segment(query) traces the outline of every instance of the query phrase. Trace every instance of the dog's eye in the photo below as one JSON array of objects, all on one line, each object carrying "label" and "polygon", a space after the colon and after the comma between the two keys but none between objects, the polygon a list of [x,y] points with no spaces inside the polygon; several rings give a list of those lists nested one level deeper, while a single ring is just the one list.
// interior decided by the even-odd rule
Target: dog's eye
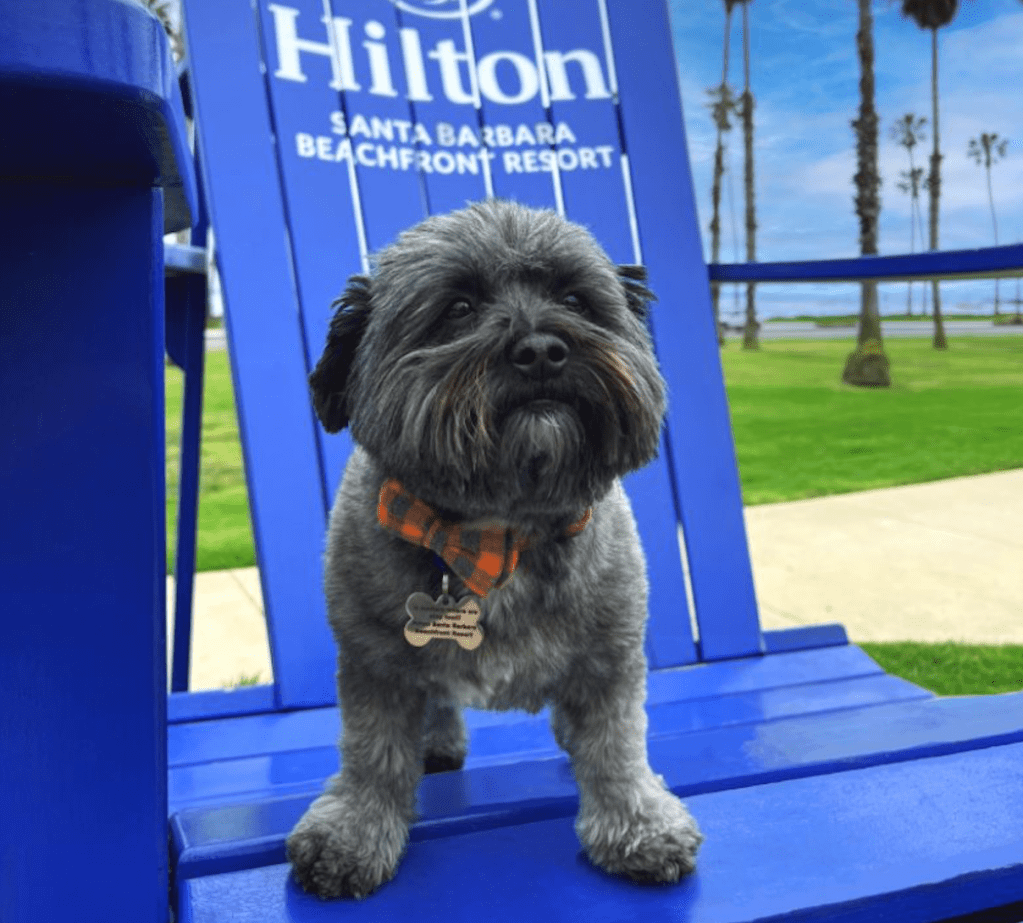
[{"label": "dog's eye", "polygon": [[574,313],[585,314],[588,308],[584,300],[578,295],[574,293],[570,293],[562,298],[562,304]]},{"label": "dog's eye", "polygon": [[473,314],[475,309],[471,303],[465,299],[456,299],[449,304],[446,310],[446,316],[450,319],[457,320],[466,318]]}]

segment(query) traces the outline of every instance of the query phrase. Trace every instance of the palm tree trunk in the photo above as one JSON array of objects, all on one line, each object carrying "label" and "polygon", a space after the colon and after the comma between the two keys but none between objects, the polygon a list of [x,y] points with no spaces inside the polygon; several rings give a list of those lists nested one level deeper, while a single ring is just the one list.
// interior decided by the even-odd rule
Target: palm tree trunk
[{"label": "palm tree trunk", "polygon": [[[743,45],[744,59],[744,91],[742,99],[742,109],[744,136],[744,171],[746,212],[745,216],[746,232],[746,256],[748,262],[756,262],[756,218],[755,203],[753,134],[754,130],[753,117],[754,102],[750,87],[750,67],[748,13],[749,1],[742,4]],[[749,282],[746,288],[746,311],[743,344],[743,349],[759,349],[758,328],[755,305],[755,283]]]},{"label": "palm tree trunk", "polygon": [[[711,248],[711,263],[717,263],[720,257],[720,215],[721,183],[724,171],[724,131],[721,119],[715,119],[717,126],[717,141],[715,153],[712,193]],[[719,104],[724,105],[727,81],[730,44],[730,21],[732,9],[731,3],[725,2],[726,19],[723,42],[723,62],[721,88],[722,96]],[[712,310],[719,346],[725,345],[723,330],[720,320],[720,302],[721,282],[711,282]]]},{"label": "palm tree trunk", "polygon": [[[855,205],[860,224],[860,241],[861,255],[877,254],[878,219],[880,210],[878,155],[878,117],[874,104],[874,56],[871,0],[858,0],[859,16],[857,43],[861,71],[860,92],[861,99],[858,117],[852,124],[857,136],[857,172],[854,178],[856,188]],[[884,351],[878,307],[877,282],[869,281],[861,284],[861,311],[856,349],[848,356],[842,377],[845,383],[860,386],[890,386],[889,363]]]},{"label": "palm tree trunk", "polygon": [[[930,162],[929,188],[930,196],[929,228],[930,234],[930,250],[935,251],[939,249],[939,210],[940,188],[940,165],[942,157],[940,151],[939,132],[938,81],[938,45],[937,28],[932,28],[932,112],[933,146]],[[948,345],[944,330],[941,306],[940,285],[938,279],[932,279],[932,303],[934,323],[934,332],[933,345],[935,349],[947,349]]]},{"label": "palm tree trunk", "polygon": [[[993,199],[993,195],[991,179],[991,156],[989,152],[987,160],[986,167],[987,188],[989,195],[989,203],[992,217],[994,238],[994,242],[997,247],[998,243],[998,229],[995,209]],[[1000,312],[999,280],[996,276],[995,283],[994,316],[998,316]]]}]

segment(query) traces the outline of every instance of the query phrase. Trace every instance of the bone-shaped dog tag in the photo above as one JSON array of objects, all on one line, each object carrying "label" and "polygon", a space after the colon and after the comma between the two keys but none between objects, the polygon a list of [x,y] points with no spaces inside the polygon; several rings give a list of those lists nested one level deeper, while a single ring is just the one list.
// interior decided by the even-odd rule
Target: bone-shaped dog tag
[{"label": "bone-shaped dog tag", "polygon": [[404,629],[404,636],[409,643],[420,648],[435,638],[453,640],[465,650],[475,650],[483,641],[483,629],[478,623],[481,616],[479,601],[470,595],[457,602],[449,595],[443,594],[435,601],[427,593],[417,592],[409,596],[406,602],[406,610],[410,618]]}]

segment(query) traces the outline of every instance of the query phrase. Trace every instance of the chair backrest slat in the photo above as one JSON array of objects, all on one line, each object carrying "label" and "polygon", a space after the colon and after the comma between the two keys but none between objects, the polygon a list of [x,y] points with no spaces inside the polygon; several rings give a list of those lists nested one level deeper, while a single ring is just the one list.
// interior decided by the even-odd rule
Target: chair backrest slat
[{"label": "chair backrest slat", "polygon": [[[326,436],[314,421],[304,380],[325,339],[331,304],[350,274],[364,270],[367,256],[426,215],[442,212],[492,194],[559,210],[590,228],[616,262],[646,262],[658,300],[653,312],[654,337],[670,388],[669,421],[660,460],[626,479],[649,560],[651,616],[647,647],[653,667],[755,653],[761,648],[728,418],[689,172],[665,0],[519,0],[498,4],[484,0],[344,0],[258,0],[254,17],[223,0],[188,0],[186,17],[203,151],[224,280],[234,372],[280,703],[287,707],[332,700],[334,671],[319,574],[326,512],[351,445],[348,435]],[[677,535],[680,516],[688,539],[687,555],[699,629],[699,650],[693,635]]]},{"label": "chair backrest slat", "polygon": [[218,242],[218,262],[226,305],[230,354],[262,588],[266,605],[278,704],[289,707],[329,703],[334,697],[334,657],[322,590],[321,559],[326,519],[314,415],[309,405],[304,341],[291,262],[289,239],[296,232],[288,227],[261,64],[257,22],[228,3],[190,3],[186,15],[194,94],[209,209]]},{"label": "chair backrest slat", "polygon": [[758,654],[762,648],[729,415],[704,265],[674,61],[669,44],[652,38],[672,34],[666,8],[662,0],[607,0],[614,45],[622,113],[644,259],[661,303],[652,320],[661,363],[671,388],[667,432],[699,629],[700,651],[704,660]]}]

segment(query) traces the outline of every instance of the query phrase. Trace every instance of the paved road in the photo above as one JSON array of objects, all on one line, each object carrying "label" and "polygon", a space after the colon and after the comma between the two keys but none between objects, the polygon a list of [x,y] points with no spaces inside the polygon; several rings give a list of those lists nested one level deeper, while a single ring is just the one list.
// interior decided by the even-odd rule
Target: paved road
[{"label": "paved road", "polygon": [[[824,339],[855,339],[857,327],[818,327],[812,322],[790,321],[777,321],[762,324],[759,337],[764,340],[791,338]],[[995,325],[989,321],[965,320],[946,320],[944,325],[947,336],[988,336],[1023,335],[1023,325]],[[933,334],[932,322],[896,321],[881,322],[884,337],[913,337],[930,338]],[[741,338],[741,334],[730,330],[726,335],[727,339]]]}]

